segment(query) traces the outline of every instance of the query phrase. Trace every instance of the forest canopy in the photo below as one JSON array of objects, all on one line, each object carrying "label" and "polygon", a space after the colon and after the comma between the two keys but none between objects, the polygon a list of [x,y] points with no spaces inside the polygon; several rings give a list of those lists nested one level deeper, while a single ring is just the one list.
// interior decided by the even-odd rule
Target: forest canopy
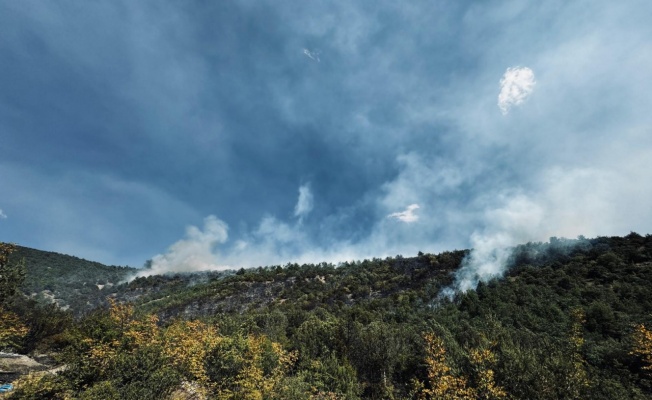
[{"label": "forest canopy", "polygon": [[[649,398],[652,394],[652,286],[652,237],[633,233],[625,237],[568,240],[555,238],[546,243],[528,243],[513,248],[506,276],[480,283],[476,290],[456,294],[452,299],[441,295],[441,290],[449,286],[468,251],[369,260],[340,264],[291,264],[215,274],[152,276],[98,290],[107,296],[98,308],[73,316],[74,310],[45,313],[46,304],[16,294],[6,302],[6,310],[17,317],[29,332],[10,345],[14,351],[50,351],[66,369],[56,374],[29,375],[18,380],[12,398],[111,398],[132,399],[189,398],[191,392],[207,398],[246,399],[503,399]],[[29,282],[30,258],[25,256],[25,266]]]}]

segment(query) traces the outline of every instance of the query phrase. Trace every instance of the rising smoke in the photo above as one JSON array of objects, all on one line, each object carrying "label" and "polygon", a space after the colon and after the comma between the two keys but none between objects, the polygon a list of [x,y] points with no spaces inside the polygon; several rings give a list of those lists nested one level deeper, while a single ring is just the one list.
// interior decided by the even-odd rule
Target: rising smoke
[{"label": "rising smoke", "polygon": [[522,194],[511,197],[506,197],[504,207],[486,211],[485,216],[486,228],[482,231],[473,232],[471,239],[472,249],[456,273],[454,282],[452,287],[444,289],[443,294],[449,298],[456,292],[465,292],[476,288],[479,282],[502,276],[505,272],[508,260],[512,253],[513,246],[536,239],[540,233],[543,219],[545,215],[543,208]]},{"label": "rising smoke", "polygon": [[166,253],[157,255],[151,259],[151,268],[144,269],[134,276],[134,277],[162,274],[173,272],[194,272],[207,270],[226,269],[230,267],[217,264],[217,246],[226,242],[228,235],[228,229],[227,224],[212,215],[204,218],[204,226],[203,230],[195,226],[187,226],[185,238],[182,239],[171,245]]},{"label": "rising smoke", "polygon": [[[471,236],[471,252],[463,261],[461,268],[456,272],[455,280],[452,286],[444,290],[443,294],[450,298],[456,293],[475,289],[479,283],[503,276],[507,269],[515,246],[529,242],[542,242],[556,236],[571,238],[581,236],[596,236],[616,232],[623,234],[637,228],[637,224],[624,211],[636,196],[636,177],[618,174],[615,170],[608,172],[596,169],[576,169],[566,171],[554,168],[542,174],[539,180],[540,188],[529,195],[522,193],[507,193],[502,196],[497,207],[487,209],[483,215],[484,229],[475,231]],[[644,216],[640,214],[644,219],[649,218],[650,211],[646,211]]]}]

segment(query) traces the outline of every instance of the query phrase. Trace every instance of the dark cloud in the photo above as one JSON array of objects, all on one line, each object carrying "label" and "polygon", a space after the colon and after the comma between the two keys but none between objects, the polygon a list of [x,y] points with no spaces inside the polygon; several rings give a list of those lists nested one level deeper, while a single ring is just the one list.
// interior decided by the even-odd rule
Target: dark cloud
[{"label": "dark cloud", "polygon": [[[631,230],[650,231],[651,216],[637,194],[652,191],[645,163],[651,152],[649,94],[652,87],[649,2],[548,2],[533,6],[525,1],[493,2],[324,2],[247,1],[232,3],[177,3],[106,1],[84,4],[25,1],[0,4],[0,164],[1,208],[10,218],[0,220],[0,240],[72,253],[106,262],[137,265],[178,241],[186,225],[201,226],[204,218],[214,214],[211,224],[228,227],[228,237],[216,241],[215,266],[389,255],[543,238],[549,234],[622,234]],[[533,70],[537,83],[524,101],[503,116],[496,104],[504,71],[519,66]],[[311,210],[296,218],[298,189],[310,182]],[[406,224],[386,216],[408,211],[416,203],[418,219]],[[521,212],[524,204],[541,211],[541,222]],[[514,224],[500,225],[492,215],[516,215]],[[593,212],[601,214],[601,223],[587,217]],[[572,227],[566,224],[569,215],[577,216]],[[202,249],[202,266],[211,263]],[[616,188],[623,196],[613,196],[609,188]],[[525,220],[533,229],[520,229]]]}]

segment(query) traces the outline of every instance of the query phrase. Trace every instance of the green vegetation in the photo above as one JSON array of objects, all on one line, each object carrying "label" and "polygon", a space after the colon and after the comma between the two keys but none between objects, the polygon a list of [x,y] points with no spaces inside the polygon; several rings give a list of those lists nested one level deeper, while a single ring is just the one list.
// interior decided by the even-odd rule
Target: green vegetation
[{"label": "green vegetation", "polygon": [[24,260],[10,260],[10,256],[16,250],[16,246],[11,244],[0,243],[0,306],[4,305],[7,299],[11,298],[22,284],[25,278]]},{"label": "green vegetation", "polygon": [[27,333],[27,328],[16,314],[10,310],[7,303],[15,294],[24,279],[25,272],[22,262],[14,263],[10,262],[9,258],[11,253],[15,251],[15,246],[10,244],[0,243],[0,349],[8,347],[16,346],[19,342]]},{"label": "green vegetation", "polygon": [[75,257],[18,246],[14,246],[16,251],[12,254],[11,259],[14,263],[21,259],[27,273],[25,281],[20,287],[23,293],[44,304],[56,303],[60,308],[73,310],[77,315],[91,310],[101,305],[105,305],[107,296],[122,289],[119,284],[136,271],[134,268],[109,266]]},{"label": "green vegetation", "polygon": [[[652,392],[652,284],[652,237],[632,233],[625,237],[568,240],[552,238],[549,243],[530,243],[515,247],[506,277],[479,284],[478,288],[450,299],[440,296],[441,290],[451,284],[466,251],[371,260],[343,264],[289,265],[196,276],[179,275],[139,278],[111,294],[110,307],[101,307],[75,320],[67,313],[51,313],[40,334],[23,343],[23,349],[56,350],[66,369],[58,374],[26,377],[17,382],[13,398],[152,399],[191,398],[190,392],[209,398],[240,399],[583,399],[651,398]],[[27,326],[33,327],[46,314],[29,311],[43,306],[31,303],[18,307],[14,296],[12,312]]]}]

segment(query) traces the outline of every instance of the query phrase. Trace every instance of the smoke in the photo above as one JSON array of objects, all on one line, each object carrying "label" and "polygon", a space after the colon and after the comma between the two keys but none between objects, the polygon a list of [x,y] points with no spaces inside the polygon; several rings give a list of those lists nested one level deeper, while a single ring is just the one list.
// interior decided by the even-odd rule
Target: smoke
[{"label": "smoke", "polygon": [[168,251],[164,254],[159,254],[152,258],[151,268],[140,271],[135,277],[162,274],[172,272],[192,272],[205,270],[228,269],[228,266],[220,265],[217,262],[216,246],[225,243],[228,237],[228,225],[216,217],[211,215],[204,219],[204,228],[202,230],[195,226],[187,226],[185,238],[178,241],[169,247]]},{"label": "smoke", "polygon": [[[511,189],[477,198],[475,203],[483,205],[478,215],[469,217],[467,211],[437,213],[438,207],[429,206],[421,220],[414,212],[420,208],[417,203],[410,204],[404,211],[383,215],[368,235],[355,242],[335,235],[326,243],[313,241],[308,227],[299,220],[284,221],[270,215],[264,216],[256,227],[240,233],[230,244],[227,224],[214,216],[206,217],[203,228],[191,226],[187,228],[185,237],[172,245],[166,253],[153,257],[151,269],[141,271],[137,276],[175,272],[188,272],[283,264],[287,262],[310,263],[325,261],[335,262],[405,253],[404,239],[409,239],[415,254],[419,248],[433,249],[436,245],[442,250],[450,249],[455,245],[429,242],[434,228],[450,226],[449,235],[454,235],[456,230],[471,232],[469,242],[472,249],[456,273],[454,283],[441,293],[450,298],[456,293],[475,289],[479,282],[502,277],[506,271],[514,247],[522,243],[544,241],[552,236],[575,237],[580,235],[593,236],[645,229],[644,222],[652,219],[652,212],[632,203],[639,194],[652,195],[652,189],[648,188],[642,192],[639,183],[647,172],[640,170],[638,175],[628,168],[618,171],[612,169],[582,168],[565,169],[552,167],[531,178],[532,184],[529,189]],[[312,207],[312,193],[305,184],[299,190],[299,198],[295,206],[295,215],[306,215]],[[396,219],[407,224],[388,223],[388,218]],[[394,193],[390,191],[386,196],[393,197]],[[417,220],[425,223],[409,224]],[[636,220],[643,221],[637,226]]]},{"label": "smoke", "polygon": [[256,228],[241,234],[239,238],[228,244],[228,224],[212,215],[205,218],[203,229],[195,226],[187,226],[185,237],[170,246],[165,253],[154,256],[151,261],[151,267],[141,271],[133,277],[159,274],[213,270],[222,270],[243,267],[253,267],[257,265],[268,265],[300,259],[307,261],[320,257],[324,259],[329,258],[326,252],[314,250],[314,245],[308,241],[302,221],[313,209],[314,197],[308,183],[299,187],[299,194],[294,210],[294,216],[298,218],[292,223],[286,223],[268,215],[263,217]]},{"label": "smoke", "polygon": [[[637,228],[634,219],[649,220],[651,212],[640,210],[640,206],[632,204],[641,189],[636,183],[639,178],[635,175],[599,169],[581,168],[566,170],[551,168],[536,179],[536,189],[528,193],[513,191],[500,195],[496,205],[487,207],[483,215],[484,228],[473,232],[470,239],[472,249],[456,273],[453,285],[443,291],[443,295],[450,297],[457,291],[463,292],[477,288],[478,283],[503,276],[508,267],[508,261],[516,245],[534,241],[545,241],[554,236],[568,237],[595,236],[618,233],[623,234]],[[638,209],[635,217],[631,218],[622,211],[629,208]]]},{"label": "smoke", "polygon": [[530,95],[533,91],[536,83],[533,71],[529,68],[525,67],[509,67],[505,72],[500,82],[501,89],[498,98],[498,105],[503,115],[508,114],[511,108],[522,104]]},{"label": "smoke", "polygon": [[475,231],[471,236],[472,251],[463,261],[461,268],[456,272],[455,281],[452,288],[445,289],[443,294],[450,298],[456,291],[465,292],[476,287],[479,282],[502,276],[506,270],[507,262],[512,252],[512,247],[517,244],[527,242],[535,239],[541,230],[542,223],[546,214],[542,207],[523,194],[518,194],[511,197],[506,197],[504,206],[486,211],[485,216],[487,227],[482,231]]}]

